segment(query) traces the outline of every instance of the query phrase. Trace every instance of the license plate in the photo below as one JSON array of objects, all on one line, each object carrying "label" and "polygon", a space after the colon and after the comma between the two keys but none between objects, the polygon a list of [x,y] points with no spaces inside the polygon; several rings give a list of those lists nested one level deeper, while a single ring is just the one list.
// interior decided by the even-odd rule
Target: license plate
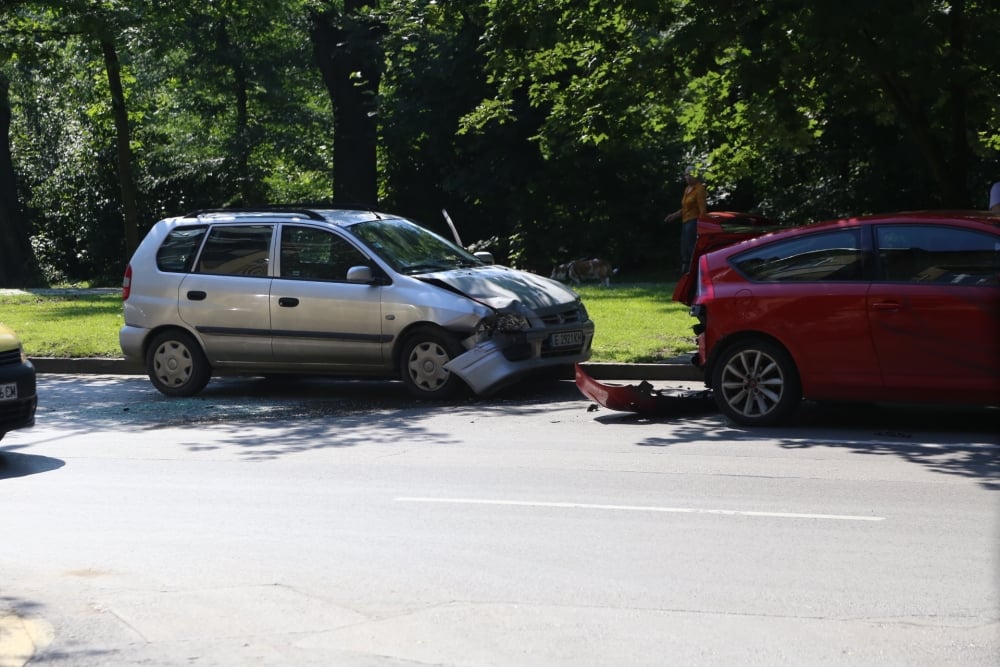
[{"label": "license plate", "polygon": [[14,400],[18,398],[18,388],[16,383],[6,383],[1,385],[0,386],[0,400]]},{"label": "license plate", "polygon": [[582,345],[583,340],[583,335],[582,331],[570,331],[551,334],[550,341],[552,347],[570,347]]}]

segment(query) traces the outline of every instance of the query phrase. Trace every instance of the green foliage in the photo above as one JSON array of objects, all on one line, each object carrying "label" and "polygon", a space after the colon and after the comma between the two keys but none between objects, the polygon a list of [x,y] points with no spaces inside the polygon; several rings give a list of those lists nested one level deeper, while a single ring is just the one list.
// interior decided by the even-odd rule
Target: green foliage
[{"label": "green foliage", "polygon": [[[10,86],[12,124],[9,139],[19,186],[19,203],[33,227],[32,245],[48,279],[116,283],[124,266],[123,201],[102,42],[113,44],[120,58],[142,229],[160,218],[204,207],[330,200],[333,180],[351,157],[333,154],[338,141],[330,97],[310,41],[311,17],[318,13],[354,30],[358,39],[338,46],[380,61],[364,65],[383,73],[376,100],[379,204],[448,234],[440,210],[448,209],[467,243],[490,244],[498,260],[545,273],[554,262],[599,254],[631,274],[657,272],[674,263],[678,235],[661,221],[679,203],[681,165],[695,163],[705,171],[711,209],[759,211],[788,223],[876,211],[937,207],[982,208],[1000,156],[1000,76],[995,37],[1000,31],[1000,10],[989,0],[862,1],[638,0],[620,4],[599,0],[222,0],[199,4],[183,0],[22,0],[0,4],[0,67]],[[360,67],[347,75],[361,87],[365,76]]]},{"label": "green foliage", "polygon": [[696,147],[716,186],[731,191],[751,188],[759,210],[796,219],[926,207],[979,208],[988,182],[995,179],[996,152],[988,137],[996,135],[1000,78],[994,35],[1000,27],[1000,12],[990,2],[882,2],[823,0],[807,4],[706,1],[689,6],[690,24],[678,34],[678,41],[688,46],[689,85],[685,96],[695,109],[683,117],[686,136]]}]

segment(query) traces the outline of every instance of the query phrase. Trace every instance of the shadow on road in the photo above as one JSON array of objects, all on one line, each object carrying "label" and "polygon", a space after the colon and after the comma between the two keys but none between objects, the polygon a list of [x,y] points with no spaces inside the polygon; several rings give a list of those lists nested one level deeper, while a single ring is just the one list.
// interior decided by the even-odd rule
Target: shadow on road
[{"label": "shadow on road", "polygon": [[806,402],[786,424],[774,427],[747,428],[733,424],[718,414],[709,417],[694,404],[690,413],[650,419],[623,413],[604,414],[596,419],[602,423],[653,427],[670,424],[669,437],[654,435],[637,442],[642,447],[666,447],[691,441],[728,442],[772,440],[783,449],[841,449],[863,456],[893,456],[925,467],[937,473],[976,479],[983,488],[1000,491],[1000,409],[957,406],[838,404]]},{"label": "shadow on road", "polygon": [[135,442],[142,438],[142,433],[172,428],[178,439],[176,444],[195,453],[234,449],[246,460],[268,460],[302,452],[377,444],[403,447],[457,444],[453,436],[428,426],[429,418],[443,415],[466,417],[471,421],[488,416],[515,417],[549,413],[560,401],[581,399],[573,383],[549,379],[524,382],[486,398],[465,397],[445,402],[422,402],[410,397],[401,382],[341,380],[313,377],[289,378],[217,377],[196,397],[170,399],[156,391],[145,378],[126,376],[47,376],[40,383],[35,432],[51,428],[89,432],[112,430]]},{"label": "shadow on road", "polygon": [[[634,436],[637,447],[663,447],[694,442],[771,441],[785,449],[842,448],[862,456],[896,456],[940,473],[977,479],[986,488],[1000,491],[1000,409],[805,403],[787,424],[777,427],[747,429],[730,423],[716,412],[713,402],[703,396],[679,402],[669,414],[651,418],[599,409],[581,394],[572,381],[547,378],[528,379],[485,398],[467,397],[440,403],[415,401],[400,382],[339,380],[324,378],[215,378],[202,393],[190,398],[168,398],[158,393],[143,376],[47,376],[41,383],[37,428],[52,427],[87,430],[110,429],[125,433],[139,433],[168,428],[178,429],[183,439],[176,444],[196,452],[236,447],[247,460],[266,460],[309,450],[381,444],[408,446],[455,445],[454,436],[431,429],[428,418],[445,415],[476,421],[491,418],[523,418],[541,415],[578,415],[601,429],[616,428],[615,438]],[[207,429],[214,431],[211,440],[202,436]]]},{"label": "shadow on road", "polygon": [[19,477],[56,470],[64,466],[65,462],[59,459],[36,455],[22,454],[0,448],[0,480]]}]

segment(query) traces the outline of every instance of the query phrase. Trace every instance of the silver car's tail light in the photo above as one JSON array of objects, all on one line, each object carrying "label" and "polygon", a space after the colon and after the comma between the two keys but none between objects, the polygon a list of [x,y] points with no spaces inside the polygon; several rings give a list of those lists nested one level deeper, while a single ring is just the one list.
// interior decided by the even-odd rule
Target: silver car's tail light
[{"label": "silver car's tail light", "polygon": [[132,271],[132,267],[130,263],[126,269],[123,279],[122,288],[122,300],[125,301],[129,298],[131,289]]}]

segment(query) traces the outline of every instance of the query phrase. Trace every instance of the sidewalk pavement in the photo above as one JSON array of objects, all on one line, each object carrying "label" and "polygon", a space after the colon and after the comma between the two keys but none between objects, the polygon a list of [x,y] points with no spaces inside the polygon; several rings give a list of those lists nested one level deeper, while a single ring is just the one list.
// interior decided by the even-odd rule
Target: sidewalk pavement
[{"label": "sidewalk pavement", "polygon": [[[640,363],[588,362],[583,365],[590,376],[598,380],[615,380],[630,381],[634,380],[659,381],[701,381],[703,376],[700,370],[691,363],[690,354],[657,363]],[[66,358],[36,357],[31,360],[38,374],[74,374],[145,375],[146,371],[141,364],[133,364],[119,358]],[[568,369],[566,379],[573,379],[572,371]]]}]

